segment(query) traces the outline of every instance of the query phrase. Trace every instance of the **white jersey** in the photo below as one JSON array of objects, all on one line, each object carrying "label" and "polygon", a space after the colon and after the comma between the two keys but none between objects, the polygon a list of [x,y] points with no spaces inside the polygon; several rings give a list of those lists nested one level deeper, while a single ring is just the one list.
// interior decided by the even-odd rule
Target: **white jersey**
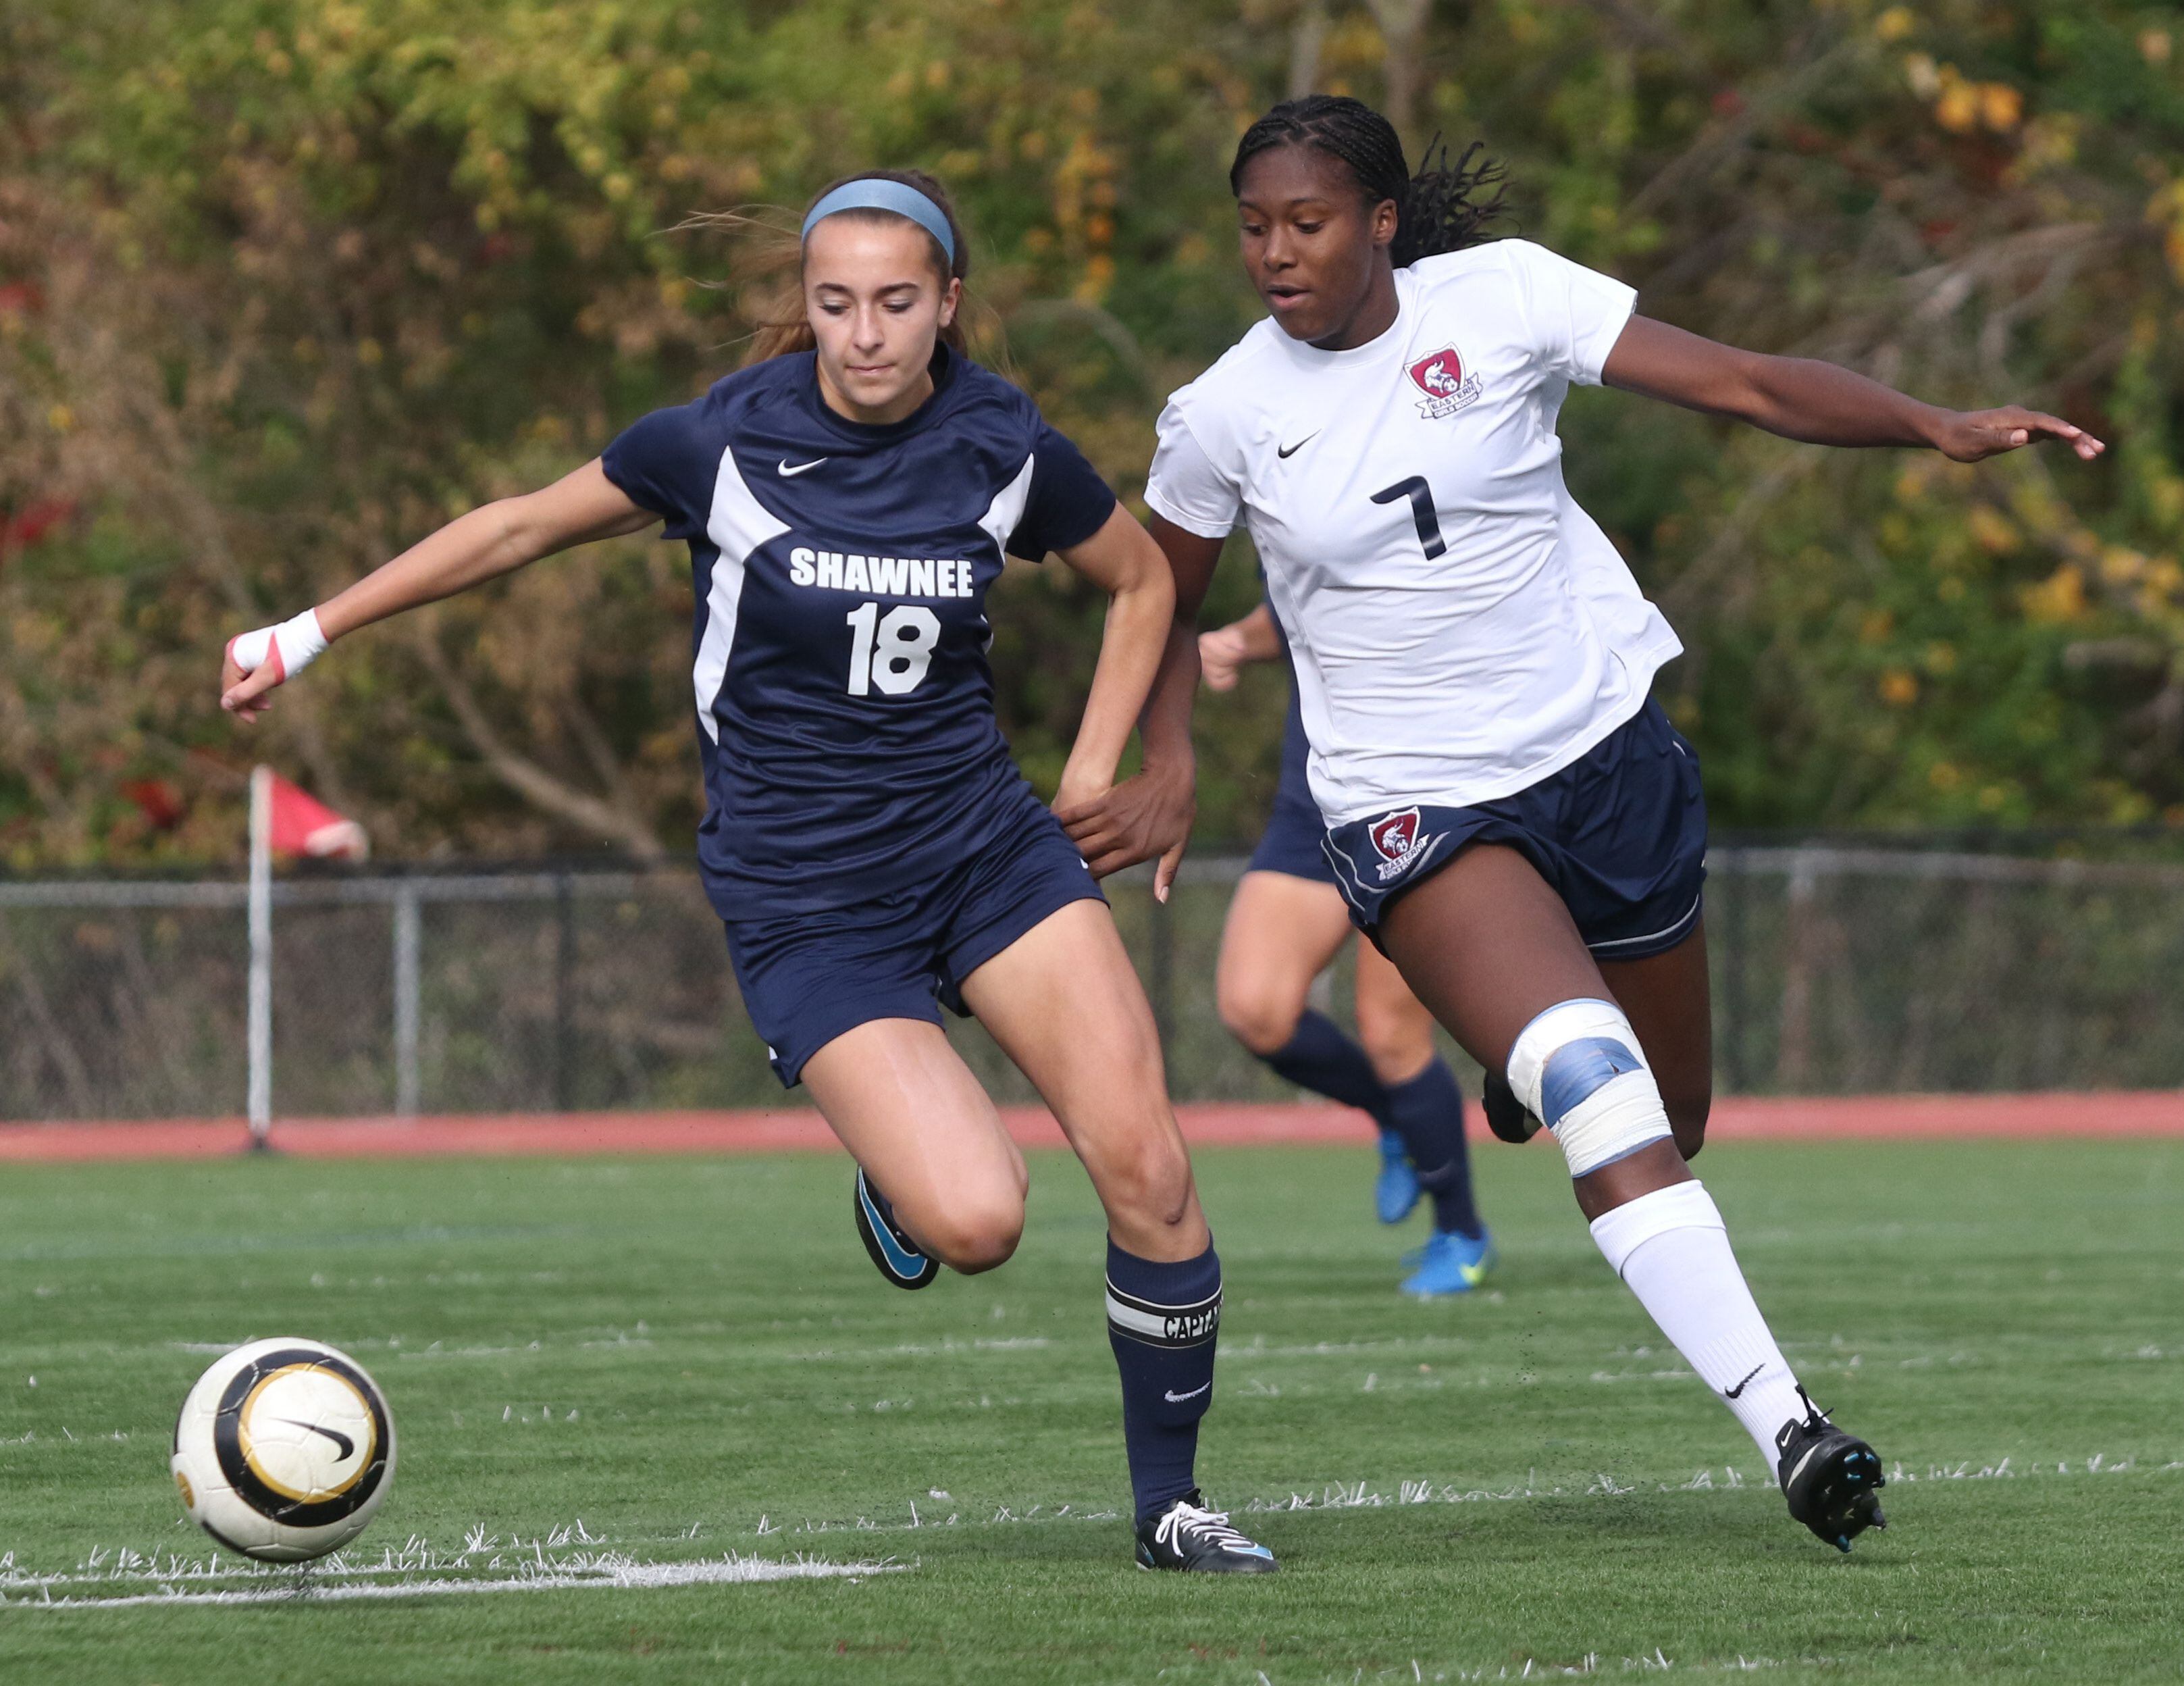
[{"label": "white jersey", "polygon": [[1319,351],[1263,320],[1201,378],[1174,394],[1162,416],[1146,501],[1178,527],[1211,539],[1245,524],[1258,549],[1273,606],[1292,641],[1314,799],[1330,827],[1414,804],[1463,806],[1514,793],[1571,764],[1640,710],[1655,671],[1682,649],[1606,536],[1567,493],[1556,420],[1570,382],[1594,384],[1635,302],[1631,288],[1523,241],[1504,239],[1397,270],[1398,319],[1366,346]]}]

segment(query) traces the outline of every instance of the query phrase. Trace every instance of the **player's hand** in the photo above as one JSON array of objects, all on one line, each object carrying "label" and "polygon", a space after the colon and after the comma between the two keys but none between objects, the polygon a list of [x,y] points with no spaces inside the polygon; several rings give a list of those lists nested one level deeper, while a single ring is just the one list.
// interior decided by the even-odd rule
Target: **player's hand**
[{"label": "player's hand", "polygon": [[254,722],[273,706],[269,693],[281,683],[285,674],[277,665],[267,662],[248,673],[237,664],[231,643],[223,652],[220,682],[220,706],[246,723]]},{"label": "player's hand", "polygon": [[315,609],[278,625],[243,634],[228,641],[223,654],[220,706],[249,723],[272,706],[266,694],[308,665],[326,649],[328,641]]},{"label": "player's hand", "polygon": [[1203,681],[1208,689],[1219,693],[1231,690],[1237,685],[1241,667],[1251,660],[1248,639],[1240,623],[1233,623],[1201,634],[1198,641]]},{"label": "player's hand", "polygon": [[2106,450],[2105,444],[2076,426],[2054,416],[2013,405],[1992,410],[1947,413],[1935,430],[1934,447],[1957,461],[1970,463],[2006,453],[2045,439],[2055,439],[2068,443],[2080,459],[2091,461]]},{"label": "player's hand", "polygon": [[1187,761],[1153,764],[1090,801],[1070,802],[1058,797],[1054,812],[1096,878],[1103,878],[1134,864],[1158,857],[1154,893],[1157,901],[1167,902],[1195,819],[1195,765]]}]

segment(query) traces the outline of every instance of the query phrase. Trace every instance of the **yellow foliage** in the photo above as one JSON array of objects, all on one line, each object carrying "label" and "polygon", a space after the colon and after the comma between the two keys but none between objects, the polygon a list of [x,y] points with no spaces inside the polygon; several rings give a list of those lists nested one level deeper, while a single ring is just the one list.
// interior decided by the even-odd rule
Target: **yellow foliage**
[{"label": "yellow foliage", "polygon": [[2138,578],[2146,568],[2148,558],[2142,553],[2122,545],[2109,545],[2103,550],[2100,561],[2100,573],[2103,583],[2110,584],[2124,584]]},{"label": "yellow foliage", "polygon": [[1891,669],[1883,673],[1878,685],[1879,694],[1884,701],[1893,706],[1908,706],[1917,701],[1919,694],[1919,681],[1911,673],[1900,669]]},{"label": "yellow foliage", "polygon": [[1925,664],[1929,673],[1936,676],[1945,675],[1954,672],[1958,663],[1957,653],[1953,645],[1938,640],[1928,644],[1925,654]]},{"label": "yellow foliage", "polygon": [[1930,768],[1928,775],[1930,784],[1936,790],[1944,792],[1953,791],[1960,787],[1964,781],[1964,773],[1953,763],[1946,761],[1936,762]]},{"label": "yellow foliage", "polygon": [[1897,5],[1887,8],[1875,21],[1875,33],[1882,42],[1892,43],[1900,40],[1910,34],[1915,25],[1915,20],[1908,6]]},{"label": "yellow foliage", "polygon": [[1942,91],[1934,108],[1936,119],[1942,127],[1954,133],[1968,133],[1976,126],[1981,109],[1977,86],[1961,78],[1952,67],[1943,67]]},{"label": "yellow foliage", "polygon": [[2014,524],[1991,505],[1981,503],[1972,505],[1967,517],[1967,523],[1974,540],[1992,555],[2008,555],[2020,547],[2020,537]]},{"label": "yellow foliage", "polygon": [[1858,633],[1860,642],[1869,645],[1876,645],[1886,640],[1893,629],[1894,617],[1892,611],[1884,608],[1876,608],[1867,611],[1861,618]]},{"label": "yellow foliage", "polygon": [[2061,624],[2081,619],[2086,611],[2083,573],[2075,563],[2064,563],[2046,581],[2023,589],[2020,595],[2026,617],[2037,624]]}]

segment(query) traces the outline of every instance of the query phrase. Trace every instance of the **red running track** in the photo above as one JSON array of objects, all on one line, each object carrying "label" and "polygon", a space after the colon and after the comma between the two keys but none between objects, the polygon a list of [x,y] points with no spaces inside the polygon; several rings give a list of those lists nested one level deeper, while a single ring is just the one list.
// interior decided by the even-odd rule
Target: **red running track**
[{"label": "red running track", "polygon": [[[275,1123],[270,1141],[281,1152],[303,1158],[706,1153],[840,1150],[815,1111],[788,1108],[769,1110],[653,1112],[298,1119]],[[1922,1095],[1791,1098],[1728,1097],[1716,1102],[1708,1137],[1716,1141],[1933,1140],[2184,1137],[2184,1091],[2016,1095]],[[0,1125],[0,1161],[52,1162],[203,1158],[236,1153],[248,1144],[248,1131],[240,1119],[212,1119]],[[1363,1114],[1330,1103],[1192,1103],[1178,1108],[1186,1138],[1198,1146],[1365,1141],[1368,1126]],[[1042,1108],[1003,1108],[1011,1134],[1025,1147],[1061,1147],[1061,1131]]]}]

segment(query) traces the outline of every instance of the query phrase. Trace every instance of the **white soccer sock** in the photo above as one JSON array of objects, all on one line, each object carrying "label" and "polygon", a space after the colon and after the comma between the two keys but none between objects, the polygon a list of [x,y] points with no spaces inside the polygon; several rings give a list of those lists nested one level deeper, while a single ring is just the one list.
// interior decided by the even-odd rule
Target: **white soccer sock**
[{"label": "white soccer sock", "polygon": [[1590,1229],[1602,1253],[1697,1376],[1726,1403],[1756,1443],[1770,1479],[1777,1471],[1775,1435],[1785,1422],[1805,1415],[1794,1376],[1752,1298],[1730,1244],[1722,1217],[1701,1182],[1692,1180],[1649,1192],[1594,1220]]}]

